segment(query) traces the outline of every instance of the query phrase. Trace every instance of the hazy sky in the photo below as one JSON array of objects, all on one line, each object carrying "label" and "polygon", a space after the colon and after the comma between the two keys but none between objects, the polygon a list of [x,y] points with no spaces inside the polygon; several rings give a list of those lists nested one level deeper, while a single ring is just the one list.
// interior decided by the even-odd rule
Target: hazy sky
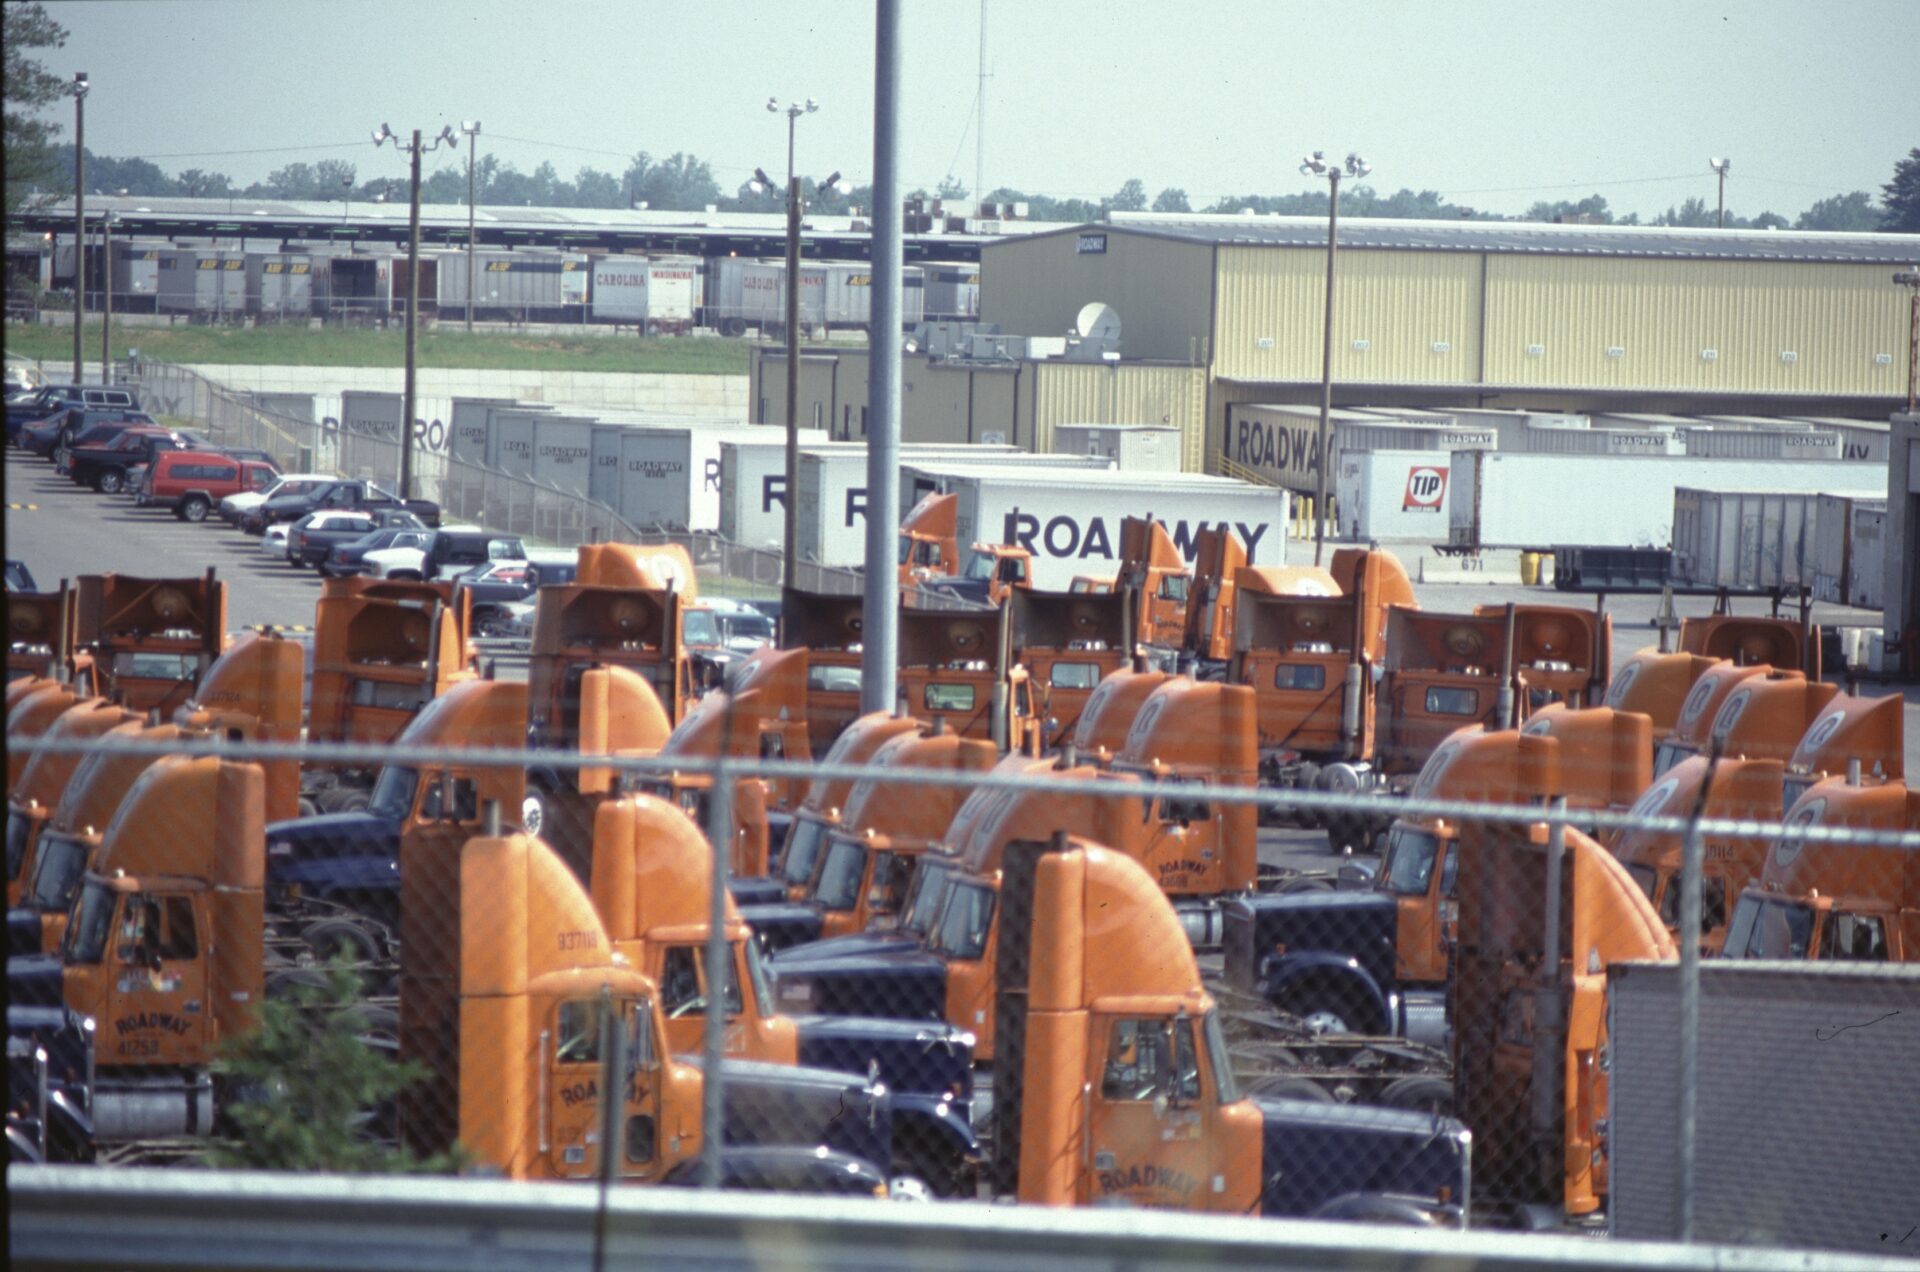
[{"label": "hazy sky", "polygon": [[[1198,209],[1224,193],[1281,193],[1309,188],[1296,169],[1303,151],[1362,152],[1378,189],[1436,189],[1451,200],[1500,212],[1600,192],[1616,211],[1652,215],[1689,196],[1715,197],[1709,156],[1731,156],[1728,206],[1748,216],[1768,208],[1792,216],[1826,194],[1879,187],[1920,136],[1915,90],[1920,8],[1916,0],[1464,0],[1428,4],[1384,0],[988,1],[985,185],[1097,199],[1137,175],[1150,193],[1181,186]],[[785,120],[765,112],[766,97],[820,99],[820,111],[799,121],[799,171],[818,177],[837,166],[858,184],[871,179],[873,6],[870,0],[541,0],[328,0],[77,0],[47,5],[71,38],[41,59],[59,75],[88,71],[87,144],[94,153],[148,157],[170,172],[201,166],[249,182],[287,163],[339,157],[357,165],[361,178],[404,173],[404,157],[366,140],[378,123],[427,131],[478,116],[484,149],[528,172],[546,159],[568,178],[584,164],[619,174],[633,151],[695,153],[729,191],[760,165],[777,175],[784,164]],[[953,176],[973,187],[980,41],[978,0],[907,0],[904,6],[903,178],[907,189]]]}]

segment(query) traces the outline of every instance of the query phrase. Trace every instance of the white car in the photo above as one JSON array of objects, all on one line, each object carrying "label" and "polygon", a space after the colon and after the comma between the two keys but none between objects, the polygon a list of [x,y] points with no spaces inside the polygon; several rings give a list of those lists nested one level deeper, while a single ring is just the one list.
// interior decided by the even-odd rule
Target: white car
[{"label": "white car", "polygon": [[245,512],[262,504],[268,499],[281,495],[291,495],[320,484],[334,481],[338,478],[322,474],[283,474],[276,482],[265,490],[240,492],[223,498],[218,507],[219,516],[230,524],[237,525]]},{"label": "white car", "polygon": [[288,536],[290,522],[267,526],[261,538],[260,551],[271,558],[283,561],[287,559],[288,549]]},{"label": "white car", "polygon": [[[420,546],[394,547],[370,551],[363,558],[364,572],[376,578],[421,578],[427,575],[426,560],[433,546],[432,539]],[[526,560],[518,537],[498,536],[487,542],[487,558],[490,562]],[[438,536],[483,536],[488,533],[481,527],[468,524],[438,527]],[[468,560],[477,560],[478,543],[474,543],[475,554]]]}]

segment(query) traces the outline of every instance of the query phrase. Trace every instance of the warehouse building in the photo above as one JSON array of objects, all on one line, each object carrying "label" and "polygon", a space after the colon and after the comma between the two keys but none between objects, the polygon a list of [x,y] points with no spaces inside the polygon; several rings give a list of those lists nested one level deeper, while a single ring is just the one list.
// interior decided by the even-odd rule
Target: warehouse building
[{"label": "warehouse building", "polygon": [[[1336,405],[1523,408],[1536,411],[1618,411],[1886,418],[1904,399],[1909,354],[1907,290],[1891,282],[1891,270],[1910,267],[1920,247],[1911,236],[1696,230],[1664,228],[1342,220],[1332,345]],[[1117,214],[1112,220],[988,244],[982,250],[981,319],[1006,331],[1048,336],[1071,329],[1084,304],[1104,301],[1121,319],[1116,378],[1134,364],[1196,366],[1204,377],[1204,466],[1218,469],[1229,409],[1237,404],[1317,404],[1321,374],[1327,229],[1323,218]],[[1153,412],[1100,422],[1163,423]]]}]

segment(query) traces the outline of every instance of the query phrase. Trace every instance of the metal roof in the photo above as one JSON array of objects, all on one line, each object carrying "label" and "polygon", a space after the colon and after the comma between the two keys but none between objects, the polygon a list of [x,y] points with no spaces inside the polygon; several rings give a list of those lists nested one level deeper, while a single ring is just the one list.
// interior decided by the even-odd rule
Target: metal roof
[{"label": "metal roof", "polygon": [[[1338,234],[1340,248],[1720,260],[1862,263],[1909,267],[1920,260],[1920,235],[1695,229],[1671,227],[1579,225],[1536,223],[1341,218]],[[1325,217],[1113,213],[1111,221],[1043,231],[1038,234],[1109,232],[1218,245],[1325,248],[1328,224]],[[998,244],[988,240],[981,245],[989,250]]]}]

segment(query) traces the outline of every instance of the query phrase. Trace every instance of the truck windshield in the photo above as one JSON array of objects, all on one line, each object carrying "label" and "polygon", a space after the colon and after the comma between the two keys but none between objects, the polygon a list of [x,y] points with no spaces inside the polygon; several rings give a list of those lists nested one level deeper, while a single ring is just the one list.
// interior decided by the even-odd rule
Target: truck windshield
[{"label": "truck windshield", "polygon": [[813,896],[814,901],[827,910],[844,911],[854,908],[864,872],[866,853],[863,844],[844,835],[837,834],[831,837]]},{"label": "truck windshield", "polygon": [[715,646],[721,643],[719,628],[711,611],[690,609],[682,612],[682,636],[685,643],[691,646]]},{"label": "truck windshield", "polygon": [[412,812],[419,781],[418,769],[386,764],[379,773],[368,806],[370,813],[403,823]]},{"label": "truck windshield", "polygon": [[1819,952],[1820,959],[1854,961],[1887,961],[1888,955],[1885,925],[1882,916],[1834,911],[1829,913],[1822,928]]},{"label": "truck windshield", "polygon": [[1692,747],[1668,741],[1661,743],[1656,749],[1653,776],[1658,779],[1675,766],[1696,753]]},{"label": "truck windshield", "polygon": [[975,882],[956,882],[949,888],[936,925],[932,932],[928,948],[948,959],[978,959],[984,952],[995,903],[995,893],[987,885]]},{"label": "truck windshield", "polygon": [[26,903],[32,908],[43,911],[64,911],[70,903],[74,890],[84,870],[88,848],[85,842],[70,834],[58,834],[43,830]]},{"label": "truck windshield", "polygon": [[1625,866],[1629,874],[1650,902],[1656,899],[1658,875],[1653,866],[1635,863],[1630,863]]},{"label": "truck windshield", "polygon": [[874,854],[872,881],[868,889],[866,901],[872,913],[888,913],[897,911],[911,876],[913,857],[895,852],[883,851]]},{"label": "truck windshield", "polygon": [[975,552],[970,556],[964,573],[966,578],[989,581],[993,578],[995,558],[988,554]]},{"label": "truck windshield", "polygon": [[924,857],[920,863],[902,905],[901,930],[914,935],[923,935],[929,930],[943,898],[946,883],[951,870],[951,863]]},{"label": "truck windshield", "polygon": [[794,885],[804,884],[810,880],[827,830],[827,823],[816,817],[803,814],[793,820],[782,862],[781,877],[784,882]]},{"label": "truck windshield", "polygon": [[82,889],[65,936],[63,955],[65,961],[76,963],[97,963],[101,961],[109,938],[116,897],[103,881],[93,880],[87,882]]},{"label": "truck windshield", "polygon": [[1428,891],[1438,853],[1438,839],[1431,831],[1403,824],[1395,824],[1389,835],[1384,882],[1386,890],[1396,895],[1414,896],[1423,895]]},{"label": "truck windshield", "polygon": [[1740,897],[1722,951],[1723,957],[1740,958],[1801,960],[1807,957],[1814,929],[1814,910],[1804,903],[1749,894]]},{"label": "truck windshield", "polygon": [[763,1018],[776,1014],[776,1009],[758,940],[749,940],[744,942],[742,947],[749,983],[755,1006],[754,1015]]},{"label": "truck windshield", "polygon": [[25,855],[25,850],[31,831],[32,821],[20,810],[9,810],[6,833],[6,854],[7,876],[10,883],[19,879]]}]

